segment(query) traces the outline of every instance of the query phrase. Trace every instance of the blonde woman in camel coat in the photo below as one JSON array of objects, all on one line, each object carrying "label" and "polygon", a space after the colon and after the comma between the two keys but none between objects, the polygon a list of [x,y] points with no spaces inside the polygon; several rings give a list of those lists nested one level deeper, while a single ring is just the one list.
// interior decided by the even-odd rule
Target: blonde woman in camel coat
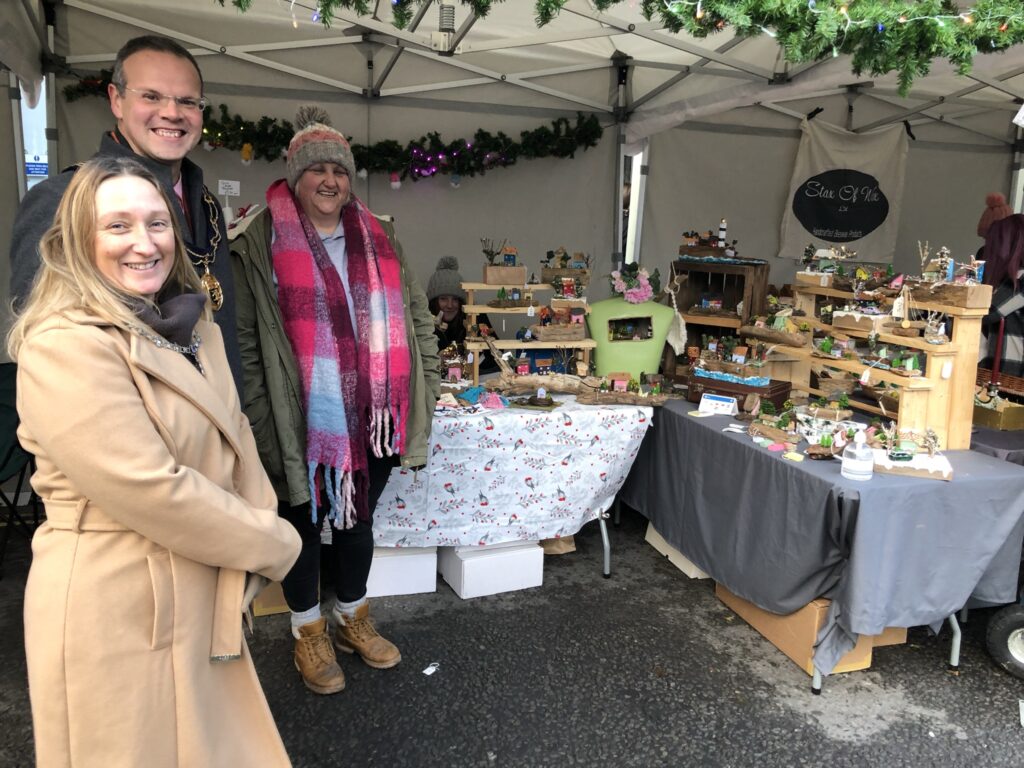
[{"label": "blonde woman in camel coat", "polygon": [[195,275],[187,261],[159,184],[140,165],[121,159],[92,161],[78,170],[62,202],[54,226],[41,243],[44,270],[8,341],[18,364],[19,439],[38,459],[32,486],[44,501],[47,518],[33,538],[33,559],[25,596],[25,639],[37,758],[39,766],[290,766],[242,635],[242,616],[259,580],[282,578],[297,557],[300,544],[293,527],[278,517],[276,495],[261,466],[249,423],[241,413],[221,339]]}]

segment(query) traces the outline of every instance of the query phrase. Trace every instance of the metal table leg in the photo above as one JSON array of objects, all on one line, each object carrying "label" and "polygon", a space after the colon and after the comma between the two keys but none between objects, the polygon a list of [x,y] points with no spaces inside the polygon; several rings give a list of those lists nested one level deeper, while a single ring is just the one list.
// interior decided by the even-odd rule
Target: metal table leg
[{"label": "metal table leg", "polygon": [[953,634],[951,646],[948,670],[952,675],[959,675],[959,663],[961,640],[961,631],[955,614],[951,614],[948,618],[948,621]]},{"label": "metal table leg", "polygon": [[812,687],[811,692],[815,695],[820,695],[822,687],[823,681],[822,675],[818,668],[814,665],[813,669],[812,682]]},{"label": "metal table leg", "polygon": [[607,512],[601,512],[598,518],[602,539],[604,558],[603,576],[607,579],[611,577],[611,561],[610,544],[606,521],[609,516]]}]

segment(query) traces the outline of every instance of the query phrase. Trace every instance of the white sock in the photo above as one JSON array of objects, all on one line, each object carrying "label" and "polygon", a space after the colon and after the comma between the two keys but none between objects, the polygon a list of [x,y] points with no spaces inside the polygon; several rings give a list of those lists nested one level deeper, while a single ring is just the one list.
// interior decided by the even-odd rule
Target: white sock
[{"label": "white sock", "polygon": [[321,610],[319,604],[303,612],[290,612],[292,634],[296,639],[300,639],[299,627],[315,622],[321,618]]},{"label": "white sock", "polygon": [[336,623],[340,624],[342,621],[342,617],[351,618],[355,616],[357,610],[368,601],[365,595],[360,599],[350,603],[343,602],[336,598],[332,609],[332,613]]}]

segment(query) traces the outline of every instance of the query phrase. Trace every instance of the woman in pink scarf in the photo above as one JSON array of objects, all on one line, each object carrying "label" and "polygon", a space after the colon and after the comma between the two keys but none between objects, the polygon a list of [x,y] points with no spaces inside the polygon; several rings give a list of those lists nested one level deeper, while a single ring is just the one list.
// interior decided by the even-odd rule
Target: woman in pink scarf
[{"label": "woman in pink scarf", "polygon": [[[372,511],[396,463],[409,467],[425,465],[431,416],[439,385],[437,349],[426,297],[407,269],[389,224],[377,219],[350,190],[355,165],[348,143],[320,108],[303,108],[297,117],[298,129],[287,152],[287,176],[267,189],[268,209],[254,218],[232,244],[243,367],[245,411],[252,422],[262,460],[279,494],[281,515],[291,521],[303,538],[303,553],[282,584],[295,638],[294,663],[307,687],[319,694],[337,693],[346,683],[334,650],[357,654],[372,668],[393,668],[402,658],[396,645],[378,634],[370,618],[365,585],[373,555]],[[330,570],[337,595],[325,617],[319,601],[320,533],[325,517],[331,522],[332,538]]]}]

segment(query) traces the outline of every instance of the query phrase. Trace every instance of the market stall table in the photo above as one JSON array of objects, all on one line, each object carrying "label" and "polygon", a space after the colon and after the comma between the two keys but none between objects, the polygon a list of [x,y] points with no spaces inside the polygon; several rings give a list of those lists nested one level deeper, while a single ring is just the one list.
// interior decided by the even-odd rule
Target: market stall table
[{"label": "market stall table", "polygon": [[621,500],[644,514],[671,545],[729,590],[764,609],[781,614],[791,613],[819,596],[833,599],[813,657],[816,669],[827,675],[861,634],[876,635],[887,627],[936,626],[959,610],[971,596],[991,604],[1015,601],[1024,519],[1024,469],[972,451],[947,452],[955,474],[951,482],[877,474],[867,483],[842,479],[839,461],[789,461],[754,444],[748,436],[721,432],[732,420],[722,415],[699,419],[689,415],[697,406],[676,400],[661,409],[657,426],[644,441],[633,470],[621,491]]},{"label": "market stall table", "polygon": [[605,550],[605,574],[610,572],[609,545],[603,517],[629,472],[653,416],[651,406],[612,405],[596,406],[577,404],[572,396],[554,395],[563,404],[551,411],[518,409],[439,410],[435,413],[427,466],[421,471],[394,469],[374,514],[375,544],[382,547],[415,547],[479,545],[546,539],[572,535],[590,520],[600,519]]},{"label": "market stall table", "polygon": [[974,426],[971,436],[971,449],[990,456],[1019,465],[1024,465],[1024,431],[1002,431],[985,427]]}]

